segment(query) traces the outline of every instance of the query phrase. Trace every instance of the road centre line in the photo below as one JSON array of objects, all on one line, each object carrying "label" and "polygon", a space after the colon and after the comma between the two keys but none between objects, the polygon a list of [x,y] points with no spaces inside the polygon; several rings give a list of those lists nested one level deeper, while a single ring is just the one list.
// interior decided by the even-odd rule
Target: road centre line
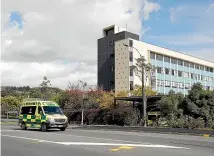
[{"label": "road centre line", "polygon": [[147,144],[130,144],[114,143],[101,143],[85,142],[59,142],[46,140],[42,140],[33,138],[23,137],[8,135],[2,135],[1,133],[1,136],[15,138],[23,139],[27,140],[31,140],[41,142],[52,143],[56,144],[69,145],[80,145],[84,146],[82,145],[89,146],[124,146],[139,147],[143,147],[158,148],[162,148],[179,149],[190,149],[188,148],[175,146],[161,145],[157,145],[153,144],[155,145]]}]

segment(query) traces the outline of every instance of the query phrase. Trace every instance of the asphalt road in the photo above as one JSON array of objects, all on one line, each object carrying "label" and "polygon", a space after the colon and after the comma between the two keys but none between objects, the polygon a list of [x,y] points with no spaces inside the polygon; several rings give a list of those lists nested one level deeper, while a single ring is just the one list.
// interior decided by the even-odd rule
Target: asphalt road
[{"label": "asphalt road", "polygon": [[193,156],[191,155],[198,156],[213,156],[214,150],[214,138],[208,138],[201,136],[178,135],[168,134],[149,133],[137,132],[110,131],[102,130],[94,130],[66,129],[66,131],[62,132],[58,130],[52,130],[48,132],[41,132],[37,130],[25,130],[27,131],[20,130],[18,126],[13,125],[1,125],[1,152],[2,156],[71,156],[131,156],[157,156],[155,155],[162,156]]}]

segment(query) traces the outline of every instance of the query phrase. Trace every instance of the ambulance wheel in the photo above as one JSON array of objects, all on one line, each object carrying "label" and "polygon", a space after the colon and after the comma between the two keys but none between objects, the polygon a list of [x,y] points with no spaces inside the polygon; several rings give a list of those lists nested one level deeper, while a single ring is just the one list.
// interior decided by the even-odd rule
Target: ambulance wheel
[{"label": "ambulance wheel", "polygon": [[24,130],[28,129],[27,128],[26,124],[23,122],[21,125],[21,129]]},{"label": "ambulance wheel", "polygon": [[59,129],[62,131],[65,131],[66,128],[64,127]]},{"label": "ambulance wheel", "polygon": [[47,130],[47,126],[44,122],[41,126],[41,130],[44,132],[48,131]]}]

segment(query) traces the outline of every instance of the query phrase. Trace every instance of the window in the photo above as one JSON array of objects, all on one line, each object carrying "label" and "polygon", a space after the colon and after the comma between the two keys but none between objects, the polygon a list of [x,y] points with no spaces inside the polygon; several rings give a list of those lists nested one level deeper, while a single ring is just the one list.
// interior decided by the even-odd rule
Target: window
[{"label": "window", "polygon": [[110,58],[114,58],[115,54],[110,54]]},{"label": "window", "polygon": [[178,71],[178,76],[181,77],[182,77],[182,71]]},{"label": "window", "polygon": [[166,62],[170,63],[170,57],[166,56],[164,58],[164,62]]},{"label": "window", "polygon": [[155,59],[155,53],[151,52],[150,55],[150,59]]},{"label": "window", "polygon": [[177,59],[173,58],[171,58],[171,63],[173,64],[177,64]]},{"label": "window", "polygon": [[116,70],[115,69],[114,67],[110,67],[110,71],[112,72]]},{"label": "window", "polygon": [[190,68],[194,68],[194,63],[190,63]]},{"label": "window", "polygon": [[195,68],[198,69],[199,69],[199,65],[197,64],[195,64]]},{"label": "window", "polygon": [[129,52],[129,61],[132,62],[133,62],[133,52]]},{"label": "window", "polygon": [[43,107],[45,114],[63,114],[62,109],[61,111],[60,107],[52,106],[43,106]]},{"label": "window", "polygon": [[110,81],[110,85],[114,85],[114,81]]},{"label": "window", "polygon": [[133,76],[133,69],[130,69],[130,76]]},{"label": "window", "polygon": [[129,47],[133,47],[133,40],[129,40]]},{"label": "window", "polygon": [[194,75],[195,74],[191,73],[191,79],[194,79]]},{"label": "window", "polygon": [[131,82],[130,80],[130,90],[133,90],[133,85],[134,85],[132,80]]},{"label": "window", "polygon": [[183,61],[182,60],[178,60],[178,65],[184,66],[183,65]]},{"label": "window", "polygon": [[156,56],[156,60],[163,61],[163,55],[161,55],[157,54]]},{"label": "window", "polygon": [[161,73],[161,67],[158,67],[157,69],[157,73]]},{"label": "window", "polygon": [[165,74],[167,74],[168,76],[169,72],[169,68],[165,68]]},{"label": "window", "polygon": [[204,71],[204,66],[200,65],[200,70]]},{"label": "window", "polygon": [[171,74],[174,76],[175,75],[175,71],[173,70],[171,70]]},{"label": "window", "polygon": [[186,62],[185,60],[184,65],[185,67],[189,67],[189,62]]},{"label": "window", "polygon": [[209,67],[205,67],[205,70],[209,72]]},{"label": "window", "polygon": [[22,107],[21,112],[21,114],[34,115],[36,110],[36,106],[28,106],[26,107]]},{"label": "window", "polygon": [[210,72],[214,73],[213,72],[213,68],[210,68]]}]

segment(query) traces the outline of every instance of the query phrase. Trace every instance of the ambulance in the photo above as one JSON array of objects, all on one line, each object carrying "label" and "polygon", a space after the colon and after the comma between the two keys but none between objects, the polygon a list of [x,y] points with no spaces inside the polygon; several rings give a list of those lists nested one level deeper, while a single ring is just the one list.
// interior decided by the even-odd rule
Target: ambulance
[{"label": "ambulance", "polygon": [[62,130],[60,131],[65,131],[65,130],[68,126],[68,119],[64,114],[62,110],[57,103],[52,101],[32,100],[27,101],[27,100],[23,102],[23,104],[20,109],[19,116],[19,125],[23,131],[29,128],[37,128],[44,132],[44,131],[48,131],[48,129],[56,128]]}]

